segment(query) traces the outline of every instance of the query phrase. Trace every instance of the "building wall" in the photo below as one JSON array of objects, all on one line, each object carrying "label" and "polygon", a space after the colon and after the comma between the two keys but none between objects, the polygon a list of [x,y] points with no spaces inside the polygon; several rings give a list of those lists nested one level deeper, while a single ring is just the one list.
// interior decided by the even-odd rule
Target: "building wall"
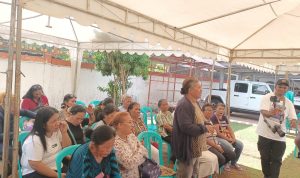
[{"label": "building wall", "polygon": [[[48,98],[50,105],[59,108],[64,95],[72,92],[72,80],[71,82],[72,75],[71,66],[66,65],[62,66],[44,62],[22,61],[21,64],[21,70],[25,77],[22,76],[21,81],[21,96],[23,96],[32,85],[39,84],[43,86],[44,92]],[[78,99],[88,103],[95,99],[101,100],[107,97],[106,93],[101,93],[98,89],[99,86],[105,87],[110,79],[111,78],[102,76],[100,72],[91,69],[81,68],[81,69],[78,81],[77,95]],[[138,102],[142,105],[147,105],[149,86],[149,79],[145,81],[140,77],[132,77],[133,86],[128,90],[128,94],[133,96],[134,100]],[[150,104],[156,105],[158,100],[162,98],[167,98],[167,78],[160,76],[152,76],[152,80],[157,80],[151,82],[150,91]],[[174,78],[169,78],[169,85],[168,100],[175,103],[182,97],[179,93],[183,79],[177,77],[176,82],[173,102],[173,98]],[[0,91],[5,91],[6,81],[6,74],[0,73]],[[7,59],[0,58],[0,72],[4,72],[7,70]],[[208,92],[209,82],[202,82],[203,88],[203,96],[207,95]],[[218,88],[219,84],[215,82],[213,88]],[[158,81],[165,81],[163,82],[156,82]]]}]

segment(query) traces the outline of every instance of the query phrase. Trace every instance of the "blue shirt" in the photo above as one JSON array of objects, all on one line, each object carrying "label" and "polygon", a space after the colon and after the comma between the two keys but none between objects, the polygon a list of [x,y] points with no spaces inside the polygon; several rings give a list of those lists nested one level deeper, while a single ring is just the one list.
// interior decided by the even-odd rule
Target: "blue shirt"
[{"label": "blue shirt", "polygon": [[67,174],[66,178],[94,178],[102,172],[104,174],[104,178],[121,178],[121,176],[117,162],[114,149],[107,157],[106,157],[100,162],[102,163],[97,163],[94,157],[90,151],[89,148],[89,143],[86,143],[77,148],[77,150],[73,153],[70,165]]}]

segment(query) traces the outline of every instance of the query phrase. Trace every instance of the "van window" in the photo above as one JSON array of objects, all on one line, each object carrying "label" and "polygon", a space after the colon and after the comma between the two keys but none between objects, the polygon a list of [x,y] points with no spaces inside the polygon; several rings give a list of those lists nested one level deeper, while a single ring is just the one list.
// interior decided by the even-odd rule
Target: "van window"
[{"label": "van window", "polygon": [[248,84],[246,83],[236,83],[234,88],[234,92],[247,93],[248,91]]},{"label": "van window", "polygon": [[252,86],[252,93],[255,94],[260,95],[264,95],[269,92],[269,88],[268,90],[267,86],[264,85],[254,84]]}]

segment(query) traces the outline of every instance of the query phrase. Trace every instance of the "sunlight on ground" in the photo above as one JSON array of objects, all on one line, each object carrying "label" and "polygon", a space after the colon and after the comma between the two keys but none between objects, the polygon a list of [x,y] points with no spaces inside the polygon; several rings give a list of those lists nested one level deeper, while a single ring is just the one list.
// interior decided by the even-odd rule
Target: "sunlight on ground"
[{"label": "sunlight on ground", "polygon": [[[248,127],[240,129],[238,128],[244,127],[245,124],[233,123],[232,121],[232,126],[235,131],[236,129],[235,133],[236,137],[244,143],[244,149],[240,158],[239,163],[245,166],[255,169],[261,170],[260,157],[259,152],[257,149],[257,145],[258,137],[255,131],[256,131],[256,126],[252,126],[252,125]],[[294,150],[294,141],[293,137],[289,137],[288,139],[287,137],[287,145],[285,153],[283,157],[283,162]]]}]

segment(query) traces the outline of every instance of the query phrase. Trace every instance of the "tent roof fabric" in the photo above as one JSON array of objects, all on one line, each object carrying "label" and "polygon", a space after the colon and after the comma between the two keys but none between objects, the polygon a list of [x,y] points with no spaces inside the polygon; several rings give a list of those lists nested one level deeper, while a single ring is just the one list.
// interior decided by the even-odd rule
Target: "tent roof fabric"
[{"label": "tent roof fabric", "polygon": [[148,42],[152,45],[158,44],[167,49],[180,50],[193,55],[199,55],[204,57],[221,59],[226,60],[231,57],[236,61],[248,62],[249,58],[253,59],[253,63],[264,66],[269,65],[282,65],[283,59],[289,59],[286,65],[293,65],[298,63],[300,50],[300,38],[298,30],[300,27],[300,0],[242,0],[238,1],[234,0],[221,1],[215,0],[208,1],[204,0],[192,0],[187,3],[185,0],[179,0],[175,1],[169,0],[154,0],[150,1],[146,0],[113,0],[109,1],[105,0],[83,0],[79,1],[67,0],[23,0],[23,7],[36,12],[60,18],[69,17],[73,17],[80,25],[86,25],[97,24],[103,31],[112,33],[118,35],[136,42]]}]

